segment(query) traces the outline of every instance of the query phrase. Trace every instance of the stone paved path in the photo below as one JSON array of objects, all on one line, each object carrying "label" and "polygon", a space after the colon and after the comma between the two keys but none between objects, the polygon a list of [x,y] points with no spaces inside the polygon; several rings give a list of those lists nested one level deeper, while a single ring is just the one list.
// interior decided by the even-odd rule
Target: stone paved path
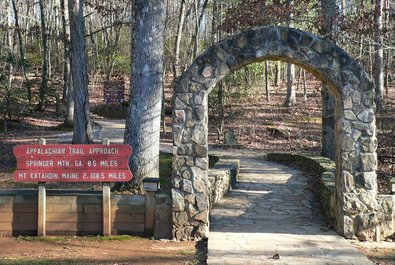
[{"label": "stone paved path", "polygon": [[[246,157],[241,157],[240,177],[236,188],[229,192],[221,202],[213,210],[211,216],[211,224],[208,245],[208,264],[299,264],[303,265],[314,264],[353,264],[357,265],[372,264],[366,257],[361,254],[346,240],[325,227],[325,222],[320,212],[317,200],[313,195],[307,185],[307,178],[297,170],[261,159]],[[279,259],[272,258],[277,252]]]},{"label": "stone paved path", "polygon": [[[214,154],[237,156],[241,162],[240,178],[236,189],[229,192],[222,202],[213,209],[208,246],[208,264],[238,264],[293,264],[297,265],[346,264],[353,264],[357,265],[372,264],[368,259],[354,249],[352,245],[334,232],[323,227],[324,221],[320,213],[315,210],[319,207],[315,199],[306,186],[307,180],[299,171],[274,163],[268,162],[259,157],[260,153],[244,150],[225,150],[219,149],[209,151]],[[122,143],[124,132],[124,120],[99,120],[95,131],[94,140],[99,143],[103,138],[108,138],[113,143]],[[71,142],[72,133],[64,133],[50,140],[61,142]],[[172,145],[168,143],[161,143],[161,151],[172,152]],[[275,253],[279,253],[280,259],[272,259]]]}]

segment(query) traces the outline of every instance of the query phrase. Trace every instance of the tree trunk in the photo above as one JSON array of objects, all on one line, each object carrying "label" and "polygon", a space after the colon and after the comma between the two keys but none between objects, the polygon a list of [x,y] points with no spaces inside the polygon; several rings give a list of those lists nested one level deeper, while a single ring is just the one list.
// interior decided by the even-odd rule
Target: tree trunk
[{"label": "tree trunk", "polygon": [[150,1],[142,0],[135,0],[133,4],[134,6],[134,23],[132,53],[131,89],[124,141],[132,146],[134,155],[130,158],[130,167],[133,174],[134,178],[129,185],[131,189],[138,192],[142,192],[142,180],[147,177],[159,178],[159,155],[160,121],[163,79],[163,65],[164,48],[163,50],[165,5],[165,0],[154,0]]},{"label": "tree trunk", "polygon": [[[336,149],[335,138],[335,99],[326,86],[322,85],[321,89],[322,99],[322,140],[321,155],[329,158],[335,160]],[[322,36],[329,40],[334,41],[334,23],[336,8],[336,0],[321,0],[321,9],[323,22],[323,26],[319,29]]]},{"label": "tree trunk", "polygon": [[383,0],[376,0],[375,3],[375,71],[374,78],[375,82],[376,102],[377,109],[378,111],[382,110],[384,103],[384,74],[383,51],[383,45],[382,22],[382,14]]},{"label": "tree trunk", "polygon": [[287,94],[286,99],[284,105],[286,107],[290,107],[295,105],[296,103],[296,94],[294,82],[295,72],[295,67],[293,64],[289,63],[287,63]]},{"label": "tree trunk", "polygon": [[27,75],[27,68],[26,64],[27,64],[24,51],[21,30],[19,23],[18,11],[16,5],[15,0],[12,0],[12,5],[14,13],[15,25],[16,30],[18,38],[19,45],[20,59],[22,62],[22,66],[24,78],[26,83],[27,93],[29,105],[31,104],[32,96],[32,94],[30,82]]},{"label": "tree trunk", "polygon": [[304,101],[306,104],[308,100],[307,99],[307,94],[306,79],[306,71],[303,69],[301,69],[302,71],[303,85],[303,89]]},{"label": "tree trunk", "polygon": [[89,104],[88,82],[87,61],[87,57],[85,45],[84,5],[84,0],[69,0],[68,6],[69,8],[70,30],[71,44],[71,67],[73,92],[75,108],[74,109],[74,122],[73,143],[77,144],[90,143],[92,142],[92,126],[90,117]]},{"label": "tree trunk", "polygon": [[74,108],[73,89],[71,82],[70,61],[70,29],[67,25],[67,10],[65,4],[65,0],[60,0],[60,4],[62,21],[62,36],[64,49],[63,66],[63,99],[66,103],[66,112],[64,124],[68,125],[73,125],[74,112]]},{"label": "tree trunk", "polygon": [[39,3],[40,10],[41,30],[42,43],[43,47],[42,59],[43,63],[42,70],[42,79],[39,91],[39,102],[37,106],[37,110],[42,111],[44,110],[44,103],[48,88],[48,66],[49,58],[48,39],[46,26],[45,17],[44,5],[43,0],[40,0]]},{"label": "tree trunk", "polygon": [[274,82],[274,86],[276,87],[278,86],[281,79],[281,62],[279,61],[275,63],[275,69]]},{"label": "tree trunk", "polygon": [[218,140],[222,139],[224,134],[224,119],[225,109],[224,102],[225,104],[224,97],[224,87],[223,82],[225,81],[220,81],[217,86],[218,86],[218,113],[219,111],[217,127],[218,133]]},{"label": "tree trunk", "polygon": [[268,79],[268,64],[267,60],[265,60],[264,65],[265,68],[264,73],[265,86],[266,100],[268,102],[270,102],[270,91]]},{"label": "tree trunk", "polygon": [[180,47],[181,43],[183,26],[184,26],[186,7],[185,0],[181,0],[180,7],[180,12],[177,30],[176,41],[174,51],[174,57],[175,55],[173,66],[173,76],[175,80],[180,74]]},{"label": "tree trunk", "polygon": [[[6,104],[6,109],[5,111],[10,121],[12,119],[11,100],[12,86],[14,77],[13,52],[14,43],[13,42],[13,38],[11,30],[12,23],[11,8],[9,10],[9,14],[7,14],[7,21],[6,42],[7,48],[8,55],[7,53],[8,63],[8,69],[7,69],[9,73],[7,79],[7,84],[5,96]],[[8,7],[8,3],[6,3],[7,8]]]}]

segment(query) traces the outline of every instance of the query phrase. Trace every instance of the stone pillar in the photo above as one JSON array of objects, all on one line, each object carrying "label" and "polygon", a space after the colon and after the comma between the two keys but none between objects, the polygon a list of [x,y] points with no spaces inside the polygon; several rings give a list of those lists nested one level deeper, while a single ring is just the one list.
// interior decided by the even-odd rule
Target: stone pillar
[{"label": "stone pillar", "polygon": [[[172,185],[173,237],[178,240],[200,239],[208,237],[209,215],[209,195],[208,172],[208,148],[207,139],[208,133],[207,124],[208,120],[207,107],[207,94],[203,91],[192,93],[189,92],[185,93],[176,92],[175,97],[173,135],[173,168]],[[197,85],[190,82],[187,87]]]},{"label": "stone pillar", "polygon": [[[376,174],[377,160],[375,151],[377,147],[374,110],[368,106],[374,106],[373,101],[374,95],[372,90],[363,92],[355,88],[355,84],[350,83],[343,88],[341,104],[338,104],[337,110],[338,114],[337,123],[337,128],[338,140],[336,181],[337,195],[337,203],[336,230],[347,238],[357,238],[361,240],[373,240],[376,232],[376,226],[379,222],[377,198],[377,187]],[[341,74],[354,76],[352,72],[344,72]]]}]

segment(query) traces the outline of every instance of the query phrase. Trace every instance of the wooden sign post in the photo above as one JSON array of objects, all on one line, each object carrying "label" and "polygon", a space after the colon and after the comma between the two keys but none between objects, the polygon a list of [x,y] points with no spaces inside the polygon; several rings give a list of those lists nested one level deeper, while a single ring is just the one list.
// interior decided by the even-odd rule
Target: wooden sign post
[{"label": "wooden sign post", "polygon": [[58,144],[46,145],[45,139],[40,139],[39,145],[23,145],[14,147],[13,151],[17,161],[17,169],[13,176],[15,182],[38,182],[38,236],[45,236],[46,232],[46,197],[45,182],[103,182],[103,235],[111,235],[111,195],[109,182],[126,182],[132,180],[132,174],[129,168],[129,158],[132,153],[131,146],[124,144],[116,144],[110,145],[108,139],[103,140],[103,144],[76,145],[64,144]]},{"label": "wooden sign post", "polygon": [[[37,232],[38,236],[46,236],[46,191],[45,182],[39,182],[38,185],[38,228]],[[46,144],[46,140],[42,138],[39,141],[39,146],[45,146]]]}]

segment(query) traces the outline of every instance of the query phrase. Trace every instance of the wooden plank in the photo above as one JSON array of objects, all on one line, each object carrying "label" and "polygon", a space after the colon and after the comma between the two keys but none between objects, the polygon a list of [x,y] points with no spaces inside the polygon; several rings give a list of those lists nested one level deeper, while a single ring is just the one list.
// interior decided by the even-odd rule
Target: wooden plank
[{"label": "wooden plank", "polygon": [[19,195],[14,197],[14,203],[22,204],[23,203],[27,203],[29,204],[34,203],[38,203],[38,198],[37,194],[35,195]]},{"label": "wooden plank", "polygon": [[37,213],[38,211],[38,205],[36,204],[14,204],[13,206],[13,210],[14,212],[25,213]]},{"label": "wooden plank", "polygon": [[126,213],[145,213],[145,205],[112,205],[112,210],[113,212]]},{"label": "wooden plank", "polygon": [[141,233],[145,231],[144,223],[132,223],[115,222],[112,226],[112,230],[118,231],[119,234],[119,231],[126,232],[134,232]]},{"label": "wooden plank", "polygon": [[155,192],[148,192],[147,190],[146,195],[145,214],[145,229],[148,235],[149,234],[153,234],[154,230],[155,220],[155,204],[156,206]]},{"label": "wooden plank", "polygon": [[120,213],[116,213],[112,215],[112,221],[115,222],[124,222],[137,223],[141,223],[145,221],[144,214],[138,214],[130,213],[126,214]]},{"label": "wooden plank", "polygon": [[38,210],[37,203],[35,204],[0,204],[0,213],[5,212],[10,213],[8,212],[21,213],[37,213]]},{"label": "wooden plank", "polygon": [[0,204],[10,204],[14,203],[14,200],[15,196],[0,196]]},{"label": "wooden plank", "polygon": [[37,213],[17,213],[7,212],[9,213],[0,212],[0,222],[35,222],[37,219]]},{"label": "wooden plank", "polygon": [[72,222],[47,222],[47,230],[50,231],[73,231],[77,232],[78,231],[82,231],[83,225],[82,223]]},{"label": "wooden plank", "polygon": [[57,213],[68,212],[77,212],[82,213],[83,211],[83,205],[71,204],[47,204],[47,213],[54,213],[59,212]]},{"label": "wooden plank", "polygon": [[145,205],[145,195],[112,195],[111,198],[112,204],[119,205]]},{"label": "wooden plank", "polygon": [[84,204],[83,207],[83,212],[86,213],[101,213],[103,212],[103,208],[102,204]]},{"label": "wooden plank", "polygon": [[111,192],[109,184],[103,184],[103,214],[103,235],[106,236],[110,236],[111,234]]},{"label": "wooden plank", "polygon": [[47,213],[47,222],[101,222],[102,215],[100,214],[96,214],[76,213]]},{"label": "wooden plank", "polygon": [[85,223],[81,224],[83,225],[82,231],[87,233],[98,234],[102,234],[103,226],[102,222],[94,222],[90,223]]},{"label": "wooden plank", "polygon": [[46,194],[45,183],[39,183],[38,192],[38,227],[37,232],[38,236],[45,236],[46,234]]},{"label": "wooden plank", "polygon": [[77,204],[77,196],[75,195],[71,195],[73,196],[47,196],[47,203],[50,204]]},{"label": "wooden plank", "polygon": [[33,222],[0,222],[0,230],[3,231],[7,231],[24,230],[33,230],[37,231],[37,221]]}]

